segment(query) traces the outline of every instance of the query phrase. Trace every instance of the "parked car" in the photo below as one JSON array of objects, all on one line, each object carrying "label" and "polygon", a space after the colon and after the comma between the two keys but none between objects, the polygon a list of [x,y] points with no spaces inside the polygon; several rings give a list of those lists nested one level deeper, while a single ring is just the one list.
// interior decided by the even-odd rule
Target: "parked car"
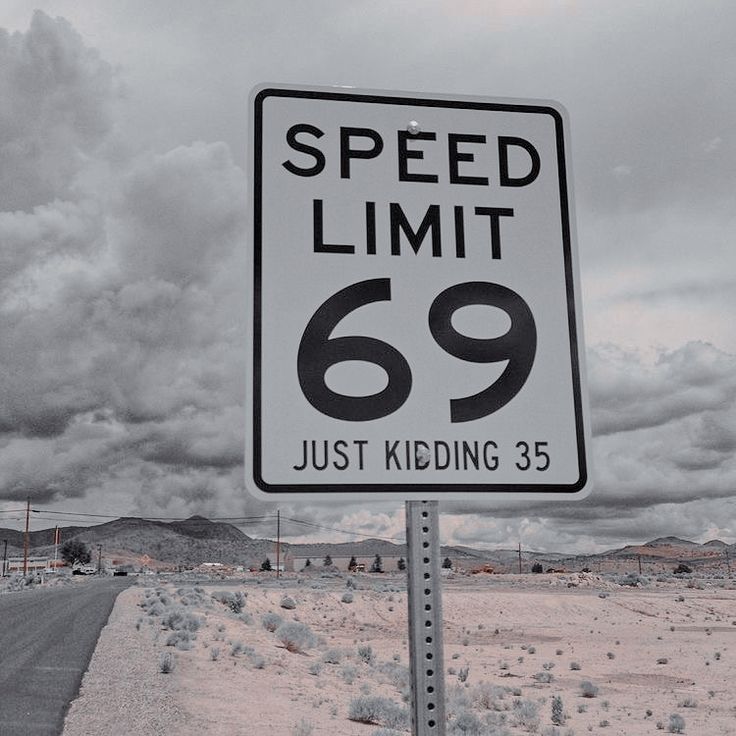
[{"label": "parked car", "polygon": [[72,568],[72,575],[94,575],[97,571],[95,567],[91,565],[80,565]]}]

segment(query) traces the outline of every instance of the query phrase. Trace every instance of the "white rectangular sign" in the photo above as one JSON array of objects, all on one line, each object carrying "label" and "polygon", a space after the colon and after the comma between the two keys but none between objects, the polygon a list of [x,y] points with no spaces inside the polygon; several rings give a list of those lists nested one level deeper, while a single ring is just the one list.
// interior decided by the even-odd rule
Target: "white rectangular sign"
[{"label": "white rectangular sign", "polygon": [[264,85],[253,90],[251,101],[252,234],[249,281],[252,303],[246,437],[246,483],[251,491],[269,498],[300,495],[408,499],[488,498],[490,494],[568,499],[585,495],[588,488],[588,440],[576,251],[574,243],[565,111],[556,103],[362,91],[349,88],[311,88]]}]

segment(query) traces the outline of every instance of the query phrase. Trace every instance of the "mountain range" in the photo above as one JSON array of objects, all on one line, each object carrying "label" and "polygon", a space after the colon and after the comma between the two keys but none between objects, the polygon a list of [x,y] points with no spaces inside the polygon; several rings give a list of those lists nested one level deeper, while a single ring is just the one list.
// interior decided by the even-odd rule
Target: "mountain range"
[{"label": "mountain range", "polygon": [[[166,522],[126,517],[97,525],[60,527],[62,543],[70,539],[80,539],[94,551],[101,549],[104,558],[116,565],[147,566],[158,569],[185,568],[213,562],[257,568],[266,557],[275,562],[276,540],[251,538],[232,524],[211,521],[201,516],[194,516],[185,520]],[[606,571],[616,572],[641,570],[651,573],[670,570],[682,562],[691,567],[727,572],[736,557],[736,546],[715,539],[702,544],[670,536],[655,539],[640,545],[631,545],[591,555],[537,552],[515,549],[484,550],[467,546],[441,546],[440,555],[467,569],[490,567],[499,572],[529,571],[534,563],[540,563],[546,569]],[[281,559],[309,558],[319,566],[328,555],[333,558],[371,558],[377,554],[387,558],[406,557],[406,545],[382,539],[366,539],[356,542],[303,544],[280,543]],[[29,532],[29,555],[53,557],[53,528]],[[9,557],[23,555],[23,532],[0,528],[0,543],[7,539]]]}]

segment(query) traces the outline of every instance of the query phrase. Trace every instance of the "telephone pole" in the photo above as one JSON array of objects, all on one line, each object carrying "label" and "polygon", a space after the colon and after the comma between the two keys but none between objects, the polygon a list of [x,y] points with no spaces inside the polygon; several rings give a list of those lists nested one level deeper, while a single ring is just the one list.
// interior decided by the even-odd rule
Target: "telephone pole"
[{"label": "telephone pole", "polygon": [[280,510],[277,510],[277,532],[276,555],[276,577],[279,578],[280,576]]},{"label": "telephone pole", "polygon": [[102,549],[103,544],[99,544],[97,545],[98,551],[98,560],[97,573],[100,574],[101,572]]},{"label": "telephone pole", "polygon": [[24,554],[23,573],[26,577],[28,570],[29,541],[29,530],[30,508],[30,497],[27,498],[26,517],[25,525],[24,544]]},{"label": "telephone pole", "polygon": [[6,569],[7,553],[8,540],[4,538],[3,543],[4,541],[4,548],[2,568],[2,577],[4,577],[6,573]]},{"label": "telephone pole", "polygon": [[522,557],[521,548],[521,544],[519,541],[518,548],[518,564],[519,574],[522,574]]}]

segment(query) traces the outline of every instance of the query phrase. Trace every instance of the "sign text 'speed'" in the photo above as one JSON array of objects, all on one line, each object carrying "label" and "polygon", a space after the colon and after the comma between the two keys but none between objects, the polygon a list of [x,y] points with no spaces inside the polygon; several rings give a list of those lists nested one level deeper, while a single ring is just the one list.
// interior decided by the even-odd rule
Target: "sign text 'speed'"
[{"label": "sign text 'speed'", "polygon": [[[432,257],[443,256],[440,204],[429,204],[421,222],[413,227],[399,202],[388,202],[390,252],[393,257],[401,254],[401,237],[403,233],[416,255],[427,234],[431,233]],[[523,187],[535,182],[541,168],[541,158],[533,144],[521,137],[497,136],[498,167],[497,184],[502,187]],[[473,146],[487,146],[487,137],[483,134],[447,133],[448,184],[459,185],[490,186],[489,177],[467,172],[477,162]],[[338,157],[341,179],[351,179],[352,161],[376,159],[384,153],[384,141],[380,133],[370,128],[340,126],[339,131]],[[410,170],[410,162],[424,160],[423,145],[437,144],[437,133],[428,131],[397,130],[397,178],[399,182],[441,183],[439,174]],[[286,140],[290,148],[309,157],[309,166],[305,160],[297,163],[288,158],[281,165],[295,176],[312,177],[320,175],[327,167],[327,158],[322,149],[306,141],[305,135],[317,140],[325,136],[325,131],[308,123],[298,123],[287,129]],[[324,201],[318,198],[313,200],[313,246],[316,253],[355,254],[356,243],[326,243],[324,232]],[[500,218],[514,216],[514,208],[477,206],[471,209],[474,217],[488,217],[491,259],[501,259]],[[466,210],[461,204],[453,207],[454,252],[455,258],[466,258]],[[376,201],[366,201],[364,205],[365,239],[365,254],[377,255]],[[529,169],[522,175],[510,174],[509,151],[513,147],[524,150],[529,157]],[[361,139],[369,145],[354,146]]]}]

